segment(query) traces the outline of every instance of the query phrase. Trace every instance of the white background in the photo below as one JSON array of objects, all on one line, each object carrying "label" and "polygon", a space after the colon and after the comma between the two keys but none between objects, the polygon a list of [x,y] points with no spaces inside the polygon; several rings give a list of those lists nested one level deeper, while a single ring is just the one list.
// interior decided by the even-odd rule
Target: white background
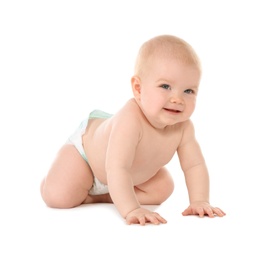
[{"label": "white background", "polygon": [[[189,0],[123,1],[110,0],[86,1],[6,1],[0,1],[0,194],[0,259],[88,259],[88,255],[92,259],[226,259],[253,259],[253,163],[253,75],[254,47],[253,26],[254,22],[252,1],[207,1]],[[103,204],[83,206],[69,210],[56,210],[47,208],[40,197],[39,186],[59,148],[91,110],[100,109],[113,114],[132,96],[130,82],[137,51],[143,42],[159,34],[173,34],[186,40],[195,48],[203,64],[203,73],[196,111],[192,117],[196,127],[196,132],[209,168],[211,181],[211,204],[220,207],[228,214],[225,218],[212,218],[182,217],[181,213],[189,204],[183,176],[176,157],[168,166],[175,181],[175,192],[162,206],[153,208],[168,220],[168,224],[157,226],[127,226],[112,205]]]}]

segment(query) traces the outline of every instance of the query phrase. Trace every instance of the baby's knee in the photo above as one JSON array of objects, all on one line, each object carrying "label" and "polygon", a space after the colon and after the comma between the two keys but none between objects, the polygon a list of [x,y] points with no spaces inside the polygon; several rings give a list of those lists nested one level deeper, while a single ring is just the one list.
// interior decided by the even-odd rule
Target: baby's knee
[{"label": "baby's knee", "polygon": [[43,200],[48,207],[57,208],[58,208],[58,204],[53,195],[48,188],[47,184],[46,186],[46,182],[45,178],[44,178],[41,183],[41,184],[40,188],[41,196]]},{"label": "baby's knee", "polygon": [[49,185],[46,184],[45,180],[44,178],[42,182],[40,188],[41,196],[46,205],[51,208],[71,208],[75,206],[70,200],[69,202],[68,196],[67,196],[58,190],[57,187],[53,187]]}]

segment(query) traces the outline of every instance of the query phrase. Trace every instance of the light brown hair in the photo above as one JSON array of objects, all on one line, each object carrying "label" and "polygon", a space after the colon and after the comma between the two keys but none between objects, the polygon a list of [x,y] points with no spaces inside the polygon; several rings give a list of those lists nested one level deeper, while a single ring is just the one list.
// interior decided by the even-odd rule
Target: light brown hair
[{"label": "light brown hair", "polygon": [[201,64],[198,56],[195,51],[189,43],[178,37],[171,35],[161,35],[153,38],[145,42],[141,47],[138,53],[135,65],[134,71],[135,75],[141,76],[145,70],[147,62],[149,64],[149,60],[157,55],[162,55],[170,58],[175,59],[186,64],[195,65],[201,71]]}]

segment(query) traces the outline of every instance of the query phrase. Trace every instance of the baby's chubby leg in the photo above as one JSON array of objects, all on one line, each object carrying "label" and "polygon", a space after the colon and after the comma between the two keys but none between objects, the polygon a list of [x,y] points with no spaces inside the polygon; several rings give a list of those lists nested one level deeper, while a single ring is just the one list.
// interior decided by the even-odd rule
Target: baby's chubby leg
[{"label": "baby's chubby leg", "polygon": [[141,205],[158,205],[164,202],[172,193],[174,189],[174,183],[172,178],[170,174],[167,169],[163,167],[150,179],[144,183],[139,185],[135,186],[135,190],[138,200],[139,201]]},{"label": "baby's chubby leg", "polygon": [[74,146],[70,144],[65,144],[60,150],[57,156],[50,169],[48,174],[41,184],[41,195],[47,206],[57,208],[70,208],[81,205],[86,199],[88,194],[89,189],[92,187],[93,181],[93,175],[89,166],[86,162],[82,157]]}]

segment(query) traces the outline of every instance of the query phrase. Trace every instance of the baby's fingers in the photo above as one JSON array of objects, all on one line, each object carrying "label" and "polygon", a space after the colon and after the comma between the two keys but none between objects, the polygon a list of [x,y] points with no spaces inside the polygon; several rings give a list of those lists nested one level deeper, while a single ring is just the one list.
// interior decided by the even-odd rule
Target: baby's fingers
[{"label": "baby's fingers", "polygon": [[[202,211],[197,209],[193,207],[190,206],[182,212],[183,217],[184,216],[193,215],[198,215],[202,214]],[[202,209],[201,207],[200,209]]]},{"label": "baby's fingers", "polygon": [[183,211],[182,214],[184,216],[193,215],[192,211],[189,207]]},{"label": "baby's fingers", "polygon": [[218,208],[209,207],[205,207],[207,208],[204,208],[205,214],[212,218],[216,215],[220,217],[223,217],[225,214],[223,211]]},{"label": "baby's fingers", "polygon": [[199,217],[204,217],[206,211],[201,207],[200,207],[196,209],[197,215],[199,215]]},{"label": "baby's fingers", "polygon": [[218,216],[221,217],[225,216],[227,214],[224,212],[219,208],[213,208],[214,213]]},{"label": "baby's fingers", "polygon": [[212,208],[209,207],[205,207],[207,208],[204,208],[205,214],[209,216],[207,217],[213,218],[214,216],[214,212]]},{"label": "baby's fingers", "polygon": [[216,215],[220,217],[222,217],[226,215],[220,208],[214,207],[213,207],[207,203],[194,203],[191,205],[186,209],[184,211],[182,214],[183,216],[192,215],[198,215],[199,217],[203,217],[206,215],[211,218],[212,218]]},{"label": "baby's fingers", "polygon": [[143,226],[144,224],[145,226],[146,221],[145,223],[145,218],[143,217],[138,217],[134,216],[132,217],[126,218],[126,222],[128,225],[135,224],[139,224]]},{"label": "baby's fingers", "polygon": [[157,225],[161,223],[167,223],[167,221],[158,214],[157,213],[153,213],[151,214],[146,214],[139,216],[135,216],[129,217],[126,219],[126,223],[130,225],[131,224],[135,224],[146,225],[144,224],[149,223]]},{"label": "baby's fingers", "polygon": [[150,214],[146,216],[146,217],[148,221],[149,222],[153,224],[157,225],[161,223],[163,224],[167,223],[167,221],[157,213],[152,213],[154,214]]}]

